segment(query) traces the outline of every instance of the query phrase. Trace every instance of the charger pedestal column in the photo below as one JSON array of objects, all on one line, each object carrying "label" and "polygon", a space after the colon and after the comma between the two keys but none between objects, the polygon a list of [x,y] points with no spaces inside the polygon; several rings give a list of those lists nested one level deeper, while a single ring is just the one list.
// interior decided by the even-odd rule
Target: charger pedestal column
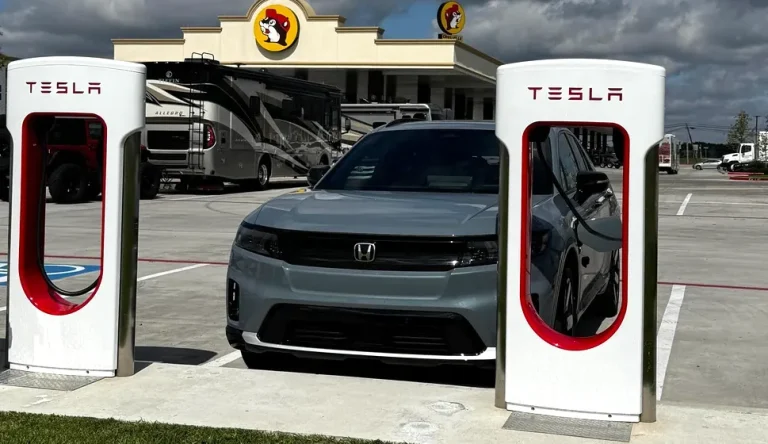
[{"label": "charger pedestal column", "polygon": [[[656,167],[648,170],[647,155],[663,136],[665,70],[659,66],[608,60],[545,60],[505,65],[499,68],[497,74],[496,134],[502,145],[502,187],[500,201],[499,357],[497,361],[496,405],[513,411],[559,417],[626,422],[655,421],[655,360],[657,197]],[[557,333],[538,316],[530,294],[531,167],[532,163],[531,135],[534,128],[573,127],[612,127],[614,145],[623,147],[624,169],[622,211],[621,242],[613,247],[621,252],[621,296],[619,312],[611,326],[594,336],[581,338]],[[559,284],[553,284],[553,297],[557,297]]]},{"label": "charger pedestal column", "polygon": [[[7,126],[13,139],[8,269],[7,352],[9,371],[96,377],[126,376],[134,373],[134,348],[138,226],[140,138],[145,119],[145,93],[146,69],[144,65],[104,59],[72,57],[46,57],[11,62],[7,68],[8,95]],[[47,156],[47,139],[56,132],[63,119],[87,119],[102,128],[100,152],[102,203],[99,232],[94,229],[92,237],[101,236],[100,273],[94,289],[78,298],[64,297],[44,275],[45,204],[40,198],[47,181],[44,173],[53,154]]]}]

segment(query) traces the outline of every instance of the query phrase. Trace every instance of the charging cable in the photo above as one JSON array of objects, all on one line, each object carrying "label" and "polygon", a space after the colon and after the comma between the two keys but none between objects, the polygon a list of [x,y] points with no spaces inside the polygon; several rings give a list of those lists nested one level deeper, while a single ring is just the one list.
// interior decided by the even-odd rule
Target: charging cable
[{"label": "charging cable", "polygon": [[543,154],[541,149],[536,149],[537,155],[544,165],[554,185],[558,192],[563,198],[565,202],[579,223],[583,225],[587,232],[609,241],[622,242],[622,238],[615,238],[604,234],[592,229],[573,204],[565,191],[562,187],[554,172]]}]

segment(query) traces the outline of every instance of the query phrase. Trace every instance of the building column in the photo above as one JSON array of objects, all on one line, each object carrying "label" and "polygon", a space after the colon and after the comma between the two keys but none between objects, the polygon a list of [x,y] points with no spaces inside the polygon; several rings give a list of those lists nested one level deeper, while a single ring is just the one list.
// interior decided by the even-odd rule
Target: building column
[{"label": "building column", "polygon": [[604,153],[605,153],[609,150],[607,150],[608,142],[607,144],[608,135],[606,134],[602,134],[603,146]]},{"label": "building column", "polygon": [[589,131],[589,147],[588,149],[590,154],[594,153],[595,148],[596,144],[596,132],[594,131]]}]

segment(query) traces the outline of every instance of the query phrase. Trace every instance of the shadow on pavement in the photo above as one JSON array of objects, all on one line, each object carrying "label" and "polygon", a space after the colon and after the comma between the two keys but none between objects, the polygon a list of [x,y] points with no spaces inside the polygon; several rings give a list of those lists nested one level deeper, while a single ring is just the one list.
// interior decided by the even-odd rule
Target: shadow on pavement
[{"label": "shadow on pavement", "polygon": [[169,364],[198,365],[203,363],[214,357],[216,353],[211,351],[186,348],[165,347],[143,346],[136,346],[135,351],[135,361],[156,362]]}]

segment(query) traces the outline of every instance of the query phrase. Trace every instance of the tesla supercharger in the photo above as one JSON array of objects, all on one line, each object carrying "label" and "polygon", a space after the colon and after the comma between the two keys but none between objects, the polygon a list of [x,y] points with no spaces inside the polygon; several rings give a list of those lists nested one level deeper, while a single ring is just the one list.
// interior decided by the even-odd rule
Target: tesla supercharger
[{"label": "tesla supercharger", "polygon": [[[611,60],[570,60],[564,59],[516,63],[500,67],[497,72],[496,133],[502,148],[502,183],[500,201],[499,330],[496,405],[513,411],[576,419],[630,422],[655,422],[656,255],[658,186],[657,157],[650,152],[663,136],[665,69],[659,66]],[[611,127],[615,146],[623,148],[622,220],[613,218],[619,225],[586,220],[596,232],[614,227],[602,236],[618,242],[612,251],[621,247],[621,299],[618,314],[610,327],[591,337],[566,336],[550,328],[537,314],[530,293],[531,167],[533,154],[529,143],[536,127]]]},{"label": "tesla supercharger", "polygon": [[[104,59],[73,57],[44,57],[11,62],[8,67],[8,93],[7,126],[13,141],[8,267],[7,360],[11,370],[79,376],[104,377],[130,375],[134,372],[134,353],[139,190],[140,133],[145,121],[145,87],[146,69],[144,65]],[[61,290],[47,277],[44,270],[46,171],[48,157],[47,138],[59,119],[85,118],[101,124],[101,146],[97,147],[102,164],[101,185],[102,194],[100,274],[89,287],[75,292]]]}]

